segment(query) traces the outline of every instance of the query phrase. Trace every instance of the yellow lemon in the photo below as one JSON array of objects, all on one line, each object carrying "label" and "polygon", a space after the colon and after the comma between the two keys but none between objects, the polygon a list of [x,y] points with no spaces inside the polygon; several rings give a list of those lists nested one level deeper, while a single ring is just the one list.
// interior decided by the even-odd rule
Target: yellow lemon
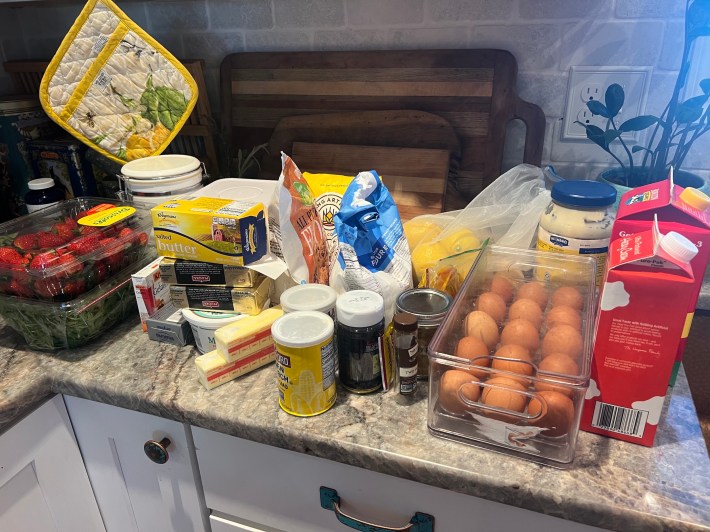
[{"label": "yellow lemon", "polygon": [[430,221],[412,219],[406,222],[403,225],[405,236],[409,245],[410,250],[414,250],[422,241],[434,239],[441,231],[441,227]]},{"label": "yellow lemon", "polygon": [[414,272],[417,282],[422,278],[427,268],[431,268],[441,259],[449,255],[447,249],[438,242],[433,241],[420,244],[413,250],[411,257]]},{"label": "yellow lemon", "polygon": [[474,233],[467,229],[462,228],[446,236],[439,241],[448,251],[450,256],[451,255],[464,252],[480,247],[481,242]]}]

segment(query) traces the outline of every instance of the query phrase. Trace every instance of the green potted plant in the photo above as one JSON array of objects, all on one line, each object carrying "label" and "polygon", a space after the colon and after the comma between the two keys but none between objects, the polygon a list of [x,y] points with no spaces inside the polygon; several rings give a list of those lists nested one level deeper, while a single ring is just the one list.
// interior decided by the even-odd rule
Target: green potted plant
[{"label": "green potted plant", "polygon": [[[681,64],[672,95],[660,116],[646,115],[637,116],[617,125],[616,118],[624,104],[625,96],[623,88],[617,84],[610,85],[605,93],[604,102],[590,101],[586,105],[594,115],[599,115],[607,119],[605,128],[578,123],[585,128],[587,138],[599,146],[613,157],[619,165],[602,173],[600,179],[605,180],[616,186],[631,188],[666,179],[670,167],[674,167],[674,179],[682,186],[702,187],[705,181],[697,175],[680,170],[694,142],[710,130],[710,78],[700,81],[701,94],[682,101],[681,93],[686,84],[691,64],[692,45],[698,38],[710,36],[710,0],[686,0],[684,44]],[[645,145],[628,146],[621,134],[628,132],[639,132],[651,128]]]}]

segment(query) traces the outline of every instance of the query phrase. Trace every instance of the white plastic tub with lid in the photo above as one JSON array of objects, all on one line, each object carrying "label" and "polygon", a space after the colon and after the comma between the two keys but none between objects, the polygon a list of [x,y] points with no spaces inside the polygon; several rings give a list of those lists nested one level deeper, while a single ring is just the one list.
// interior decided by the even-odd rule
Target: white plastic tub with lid
[{"label": "white plastic tub with lid", "polygon": [[198,350],[203,354],[214,350],[216,346],[214,333],[219,328],[246,317],[244,314],[234,314],[202,310],[195,310],[183,309],[182,313],[185,318],[190,324]]},{"label": "white plastic tub with lid", "polygon": [[166,201],[171,198],[192,194],[203,188],[203,166],[197,158],[188,155],[174,154],[170,154],[143,158],[131,161],[122,166],[120,179],[125,187],[126,198],[131,201],[157,205]]}]

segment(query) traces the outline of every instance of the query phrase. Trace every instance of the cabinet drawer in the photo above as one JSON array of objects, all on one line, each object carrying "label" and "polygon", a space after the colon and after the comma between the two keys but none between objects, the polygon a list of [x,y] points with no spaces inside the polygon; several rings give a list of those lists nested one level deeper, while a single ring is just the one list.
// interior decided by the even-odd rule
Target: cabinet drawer
[{"label": "cabinet drawer", "polygon": [[339,523],[333,512],[321,508],[319,491],[322,485],[337,490],[343,511],[365,521],[392,527],[406,525],[417,511],[435,517],[435,531],[471,530],[507,532],[521,526],[528,532],[567,532],[600,530],[592,527],[402,479],[379,473],[198,428],[193,428],[197,457],[208,508],[262,525],[268,530],[274,529],[292,532],[329,532],[350,529]]}]

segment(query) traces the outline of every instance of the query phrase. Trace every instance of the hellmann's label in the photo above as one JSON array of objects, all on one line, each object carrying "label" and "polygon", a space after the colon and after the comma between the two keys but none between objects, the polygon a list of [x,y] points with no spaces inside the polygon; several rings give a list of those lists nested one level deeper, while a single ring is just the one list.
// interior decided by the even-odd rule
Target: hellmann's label
[{"label": "hellmann's label", "polygon": [[208,198],[170,200],[151,209],[157,251],[161,256],[229,265],[241,266],[255,262],[262,258],[268,251],[267,225],[263,204],[234,201],[226,199]]}]

